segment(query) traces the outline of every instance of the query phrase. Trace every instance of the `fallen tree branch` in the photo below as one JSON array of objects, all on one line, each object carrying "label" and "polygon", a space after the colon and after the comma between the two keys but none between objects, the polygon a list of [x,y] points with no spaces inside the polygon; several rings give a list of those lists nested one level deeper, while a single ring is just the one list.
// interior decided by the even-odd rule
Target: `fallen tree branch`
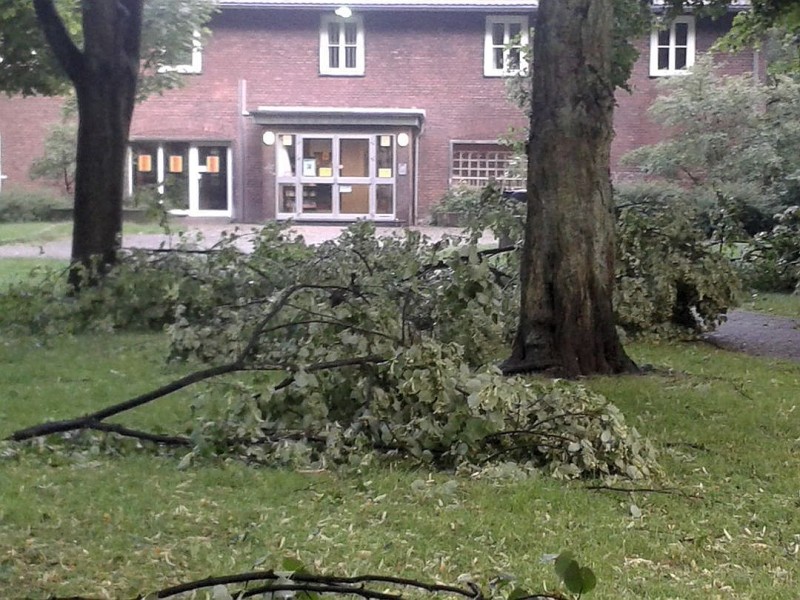
[{"label": "fallen tree branch", "polygon": [[191,441],[188,437],[182,436],[175,436],[156,434],[134,430],[118,424],[98,422],[86,428],[90,429],[105,432],[115,433],[119,435],[169,446],[191,446]]},{"label": "fallen tree branch", "polygon": [[116,404],[78,418],[47,422],[16,431],[5,439],[12,441],[22,441],[56,433],[61,433],[83,429],[94,429],[105,419],[133,409],[210,378],[242,370],[244,366],[236,362],[200,370],[146,393],[124,402]]},{"label": "fallen tree branch", "polygon": [[[461,587],[390,576],[371,575],[343,577],[294,573],[289,576],[282,576],[272,570],[206,578],[169,587],[150,594],[146,597],[162,599],[210,587],[244,584],[245,588],[231,593],[234,598],[246,598],[272,592],[285,591],[359,596],[371,600],[402,600],[406,598],[401,591],[371,590],[368,586],[380,585],[419,590],[433,594],[444,594],[472,600],[485,600],[486,596],[476,584],[468,583]],[[558,593],[544,593],[527,596],[530,600],[539,599],[565,600],[564,596]],[[256,587],[248,588],[248,584],[265,581],[270,583]]]},{"label": "fallen tree branch", "polygon": [[608,491],[624,493],[649,493],[654,494],[677,495],[685,498],[694,499],[702,499],[703,497],[695,494],[691,494],[675,488],[656,488],[617,486],[602,485],[598,484],[596,485],[589,485],[585,488],[592,491]]},{"label": "fallen tree branch", "polygon": [[[303,290],[351,290],[337,286],[306,284],[299,284],[286,289],[275,300],[270,310],[259,322],[253,330],[245,347],[232,362],[196,371],[151,391],[128,400],[76,418],[43,423],[15,431],[5,439],[9,441],[22,441],[53,434],[88,429],[107,431],[160,443],[185,445],[182,438],[139,432],[120,426],[101,423],[106,419],[139,407],[197,383],[231,373],[245,371],[284,371],[295,372],[302,368],[298,365],[287,364],[281,365],[253,365],[248,363],[258,347],[259,341],[270,323],[289,302],[292,296]],[[306,371],[316,371],[372,362],[385,362],[385,357],[368,356],[359,358],[325,362],[304,367]],[[293,379],[293,375],[289,375],[276,389],[287,386]]]}]

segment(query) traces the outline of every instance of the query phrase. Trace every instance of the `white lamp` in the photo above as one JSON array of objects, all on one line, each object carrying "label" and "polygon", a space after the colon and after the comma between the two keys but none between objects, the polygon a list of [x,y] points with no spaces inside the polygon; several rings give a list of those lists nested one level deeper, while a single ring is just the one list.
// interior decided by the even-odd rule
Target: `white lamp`
[{"label": "white lamp", "polygon": [[342,18],[346,19],[352,16],[352,10],[347,6],[339,6],[333,13]]}]

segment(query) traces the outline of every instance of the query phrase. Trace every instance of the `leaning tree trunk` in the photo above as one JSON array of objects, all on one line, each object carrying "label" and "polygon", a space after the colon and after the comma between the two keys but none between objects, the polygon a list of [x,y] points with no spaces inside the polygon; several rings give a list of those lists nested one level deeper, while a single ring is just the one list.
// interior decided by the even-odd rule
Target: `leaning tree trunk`
[{"label": "leaning tree trunk", "polygon": [[611,75],[613,0],[544,0],[540,1],[533,52],[532,112],[529,145],[528,190],[528,211],[521,272],[522,292],[520,321],[511,356],[503,365],[506,372],[545,371],[567,376],[618,373],[636,369],[625,353],[616,332],[612,303],[615,246],[613,209],[609,168],[610,145],[613,135],[614,92]]},{"label": "leaning tree trunk", "polygon": [[[76,286],[93,281],[95,276],[104,274],[116,261],[121,241],[125,159],[130,125],[134,106],[139,68],[143,0],[82,0],[83,49],[78,48],[68,34],[51,0],[34,0],[37,17],[54,52],[76,89],[79,119],[76,164],[72,256],[73,267],[84,266],[90,270],[72,268],[69,281]],[[87,271],[91,279],[84,278]]]}]

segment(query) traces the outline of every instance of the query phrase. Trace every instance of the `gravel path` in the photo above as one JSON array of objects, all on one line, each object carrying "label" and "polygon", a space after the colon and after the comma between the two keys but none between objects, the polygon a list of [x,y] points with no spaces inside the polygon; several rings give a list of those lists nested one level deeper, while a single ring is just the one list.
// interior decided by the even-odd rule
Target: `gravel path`
[{"label": "gravel path", "polygon": [[[747,353],[752,355],[786,359],[800,362],[800,320],[771,316],[745,311],[732,311],[728,316],[728,320],[715,331],[705,336],[706,341],[725,349]],[[43,257],[69,259],[71,247],[69,239],[36,245],[0,245],[0,258],[15,257]],[[202,246],[210,246],[219,240],[223,232],[232,232],[237,226],[242,233],[250,232],[255,226],[210,221],[193,223],[188,233],[201,232],[203,239]],[[293,228],[295,232],[303,236],[308,243],[314,244],[336,238],[346,226],[326,225],[300,225]],[[176,240],[163,235],[125,235],[122,245],[127,248],[158,248],[163,244],[168,245]],[[435,240],[446,234],[456,234],[459,230],[455,228],[425,227],[414,227],[414,229]],[[378,227],[378,235],[400,235],[405,230],[395,227]],[[488,235],[482,242],[489,243],[494,240]],[[243,250],[248,244],[243,242]]]}]

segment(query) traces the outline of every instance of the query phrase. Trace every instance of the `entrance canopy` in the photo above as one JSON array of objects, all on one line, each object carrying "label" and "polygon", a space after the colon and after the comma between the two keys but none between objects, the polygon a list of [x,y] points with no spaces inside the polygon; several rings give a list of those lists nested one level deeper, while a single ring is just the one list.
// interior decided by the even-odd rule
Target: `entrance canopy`
[{"label": "entrance canopy", "polygon": [[261,106],[249,113],[258,125],[275,126],[352,126],[356,125],[375,126],[391,126],[412,127],[418,130],[422,128],[425,118],[425,111],[420,109],[384,108],[348,108],[299,106],[295,107],[281,107]]}]

